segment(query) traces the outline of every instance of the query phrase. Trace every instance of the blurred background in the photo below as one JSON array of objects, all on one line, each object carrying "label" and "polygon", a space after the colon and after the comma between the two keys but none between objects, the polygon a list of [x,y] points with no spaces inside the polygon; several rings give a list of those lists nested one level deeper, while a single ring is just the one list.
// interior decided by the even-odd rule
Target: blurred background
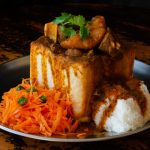
[{"label": "blurred background", "polygon": [[150,8],[150,0],[0,0],[0,4],[3,5],[29,5],[42,4],[42,5],[46,4],[50,5],[51,4],[58,3],[56,4],[61,3],[95,3],[110,4],[122,6],[140,7],[149,8]]},{"label": "blurred background", "polygon": [[[107,25],[112,29],[119,41],[126,44],[130,48],[136,49],[136,57],[140,60],[148,62],[150,65],[150,45],[149,41],[150,37],[150,0],[0,0],[0,61],[6,61],[20,56],[29,55],[30,51],[30,45],[31,41],[36,40],[38,37],[43,35],[43,30],[44,24],[52,20],[62,12],[67,12],[72,13],[76,15],[80,14],[85,16],[88,19],[96,15],[102,15],[105,17]],[[140,51],[144,48],[144,52]]]}]

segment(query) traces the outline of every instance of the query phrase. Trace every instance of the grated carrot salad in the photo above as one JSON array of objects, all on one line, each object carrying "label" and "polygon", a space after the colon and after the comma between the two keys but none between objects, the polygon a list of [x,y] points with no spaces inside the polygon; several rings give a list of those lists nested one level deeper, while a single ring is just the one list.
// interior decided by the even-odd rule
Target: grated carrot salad
[{"label": "grated carrot salad", "polygon": [[23,79],[21,84],[20,84],[16,87],[12,88],[2,96],[2,101],[0,105],[0,122],[5,125],[15,130],[16,130],[27,133],[36,134],[41,134],[46,136],[59,135],[67,133],[74,133],[78,126],[78,122],[73,119],[72,112],[71,101],[68,99],[67,94],[63,94],[63,92],[59,90],[53,89],[48,89],[44,87],[40,86],[34,86],[29,83],[29,79]]}]

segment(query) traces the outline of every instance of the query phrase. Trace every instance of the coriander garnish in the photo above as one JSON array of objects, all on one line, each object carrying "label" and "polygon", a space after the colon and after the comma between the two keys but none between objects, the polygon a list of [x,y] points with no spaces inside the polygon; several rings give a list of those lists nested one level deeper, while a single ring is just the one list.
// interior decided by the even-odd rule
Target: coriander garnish
[{"label": "coriander garnish", "polygon": [[80,33],[79,31],[80,36],[82,39],[86,39],[87,38],[89,34],[89,30],[84,26],[81,26],[80,29]]},{"label": "coriander garnish", "polygon": [[71,27],[65,27],[63,24],[60,28],[61,31],[63,32],[65,37],[71,37],[75,35],[76,35],[76,31]]},{"label": "coriander garnish", "polygon": [[63,32],[65,37],[71,37],[77,34],[76,28],[77,29],[79,30],[79,34],[82,40],[83,38],[83,40],[86,39],[89,35],[89,29],[87,27],[88,21],[86,21],[85,17],[84,17],[81,15],[77,15],[77,16],[67,13],[61,13],[61,16],[55,18],[53,21],[55,24],[59,24],[60,25],[60,29],[62,33]]},{"label": "coriander garnish", "polygon": [[53,21],[55,24],[60,24],[66,22],[71,18],[72,14],[65,13],[61,13],[61,16],[55,18]]}]

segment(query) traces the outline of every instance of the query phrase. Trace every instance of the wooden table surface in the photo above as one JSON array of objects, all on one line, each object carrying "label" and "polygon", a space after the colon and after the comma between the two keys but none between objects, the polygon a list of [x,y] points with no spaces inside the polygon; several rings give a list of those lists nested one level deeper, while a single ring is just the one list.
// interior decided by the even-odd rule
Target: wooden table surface
[{"label": "wooden table surface", "polygon": [[[92,4],[73,4],[69,3],[71,4],[40,6],[42,5],[26,6],[20,6],[18,7],[10,6],[0,9],[0,64],[16,58],[23,57],[21,56],[29,55],[30,51],[29,52],[30,42],[37,39],[39,36],[43,35],[43,27],[45,23],[50,21],[54,17],[60,14],[60,12],[70,12],[76,14],[83,14],[89,18],[95,15],[104,15],[106,19],[108,27],[110,26],[117,36],[120,41],[126,44],[131,48],[134,48],[136,51],[136,59],[140,60],[150,65],[150,10],[148,9],[132,8],[112,6],[108,5]],[[100,142],[84,143],[69,143],[47,142],[22,137],[11,134],[0,130],[0,150],[18,150],[22,149],[29,150],[45,150],[49,149],[54,150],[67,150],[71,149],[74,150],[93,149],[97,150],[98,149],[107,150],[105,149],[120,150],[150,150],[150,129],[141,133],[127,137],[119,139],[112,140]]]}]

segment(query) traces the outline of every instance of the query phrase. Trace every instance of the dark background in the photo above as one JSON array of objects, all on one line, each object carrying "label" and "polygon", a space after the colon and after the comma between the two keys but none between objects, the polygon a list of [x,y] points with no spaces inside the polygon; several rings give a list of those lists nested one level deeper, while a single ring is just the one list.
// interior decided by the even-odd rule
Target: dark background
[{"label": "dark background", "polygon": [[150,8],[150,0],[0,0],[0,4],[1,6],[6,5],[33,5],[37,4],[46,5],[50,5],[54,3],[82,3],[95,3],[110,4],[122,6],[140,7],[145,8]]},{"label": "dark background", "polygon": [[0,0],[0,48],[6,51],[10,53],[12,50],[18,53],[25,55],[29,55],[30,51],[30,45],[31,41],[36,40],[39,36],[43,35],[44,24],[51,21],[54,17],[59,16],[61,12],[68,12],[77,15],[84,15],[88,19],[96,15],[103,15],[105,18],[107,26],[111,28],[118,40],[126,45],[132,46],[136,51],[136,58],[137,58],[143,61],[147,61],[150,65],[150,47],[149,49],[150,43],[149,44],[150,34],[150,0]]}]

